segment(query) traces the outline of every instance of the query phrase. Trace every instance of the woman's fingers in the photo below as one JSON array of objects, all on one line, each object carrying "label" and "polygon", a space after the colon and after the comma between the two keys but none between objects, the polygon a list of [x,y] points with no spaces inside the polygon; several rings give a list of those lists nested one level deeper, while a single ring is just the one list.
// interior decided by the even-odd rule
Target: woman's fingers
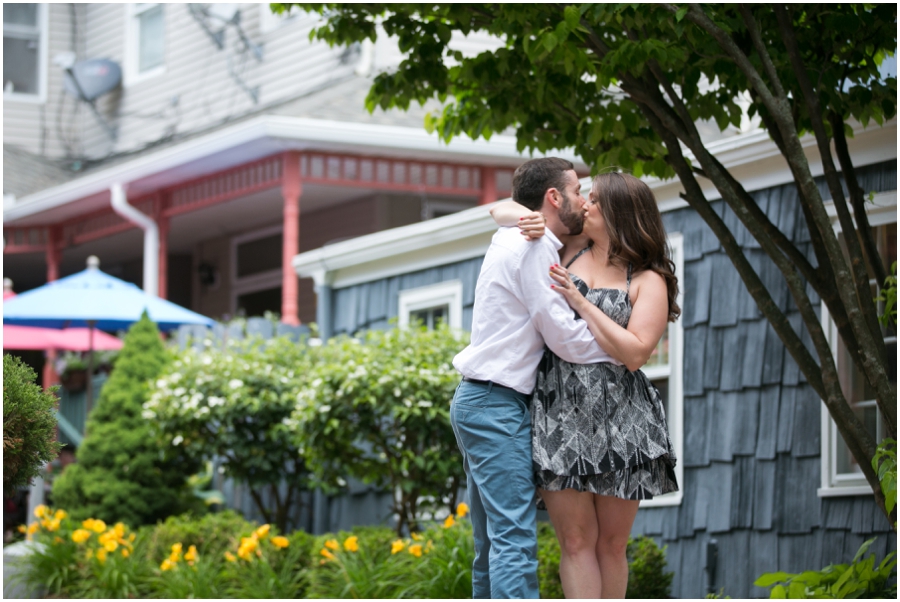
[{"label": "woman's fingers", "polygon": [[518,225],[523,235],[532,240],[543,236],[545,228],[545,220],[542,214],[537,212],[533,212],[519,219]]}]

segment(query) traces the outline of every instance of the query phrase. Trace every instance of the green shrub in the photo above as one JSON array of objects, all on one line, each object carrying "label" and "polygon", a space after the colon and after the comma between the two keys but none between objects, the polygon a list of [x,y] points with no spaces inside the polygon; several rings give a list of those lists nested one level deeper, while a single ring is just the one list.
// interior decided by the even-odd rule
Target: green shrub
[{"label": "green shrub", "polygon": [[897,492],[897,468],[896,453],[897,447],[896,440],[886,437],[878,446],[872,461],[872,465],[878,475],[881,487],[885,500],[885,510],[888,515],[894,518],[894,527],[896,531],[896,515],[895,511]]},{"label": "green shrub", "polygon": [[896,565],[895,553],[891,552],[876,568],[874,555],[863,558],[876,537],[863,543],[850,564],[829,565],[819,571],[807,571],[796,575],[784,572],[764,573],[753,583],[757,586],[770,588],[770,598],[882,598],[897,599],[896,577],[893,573]]},{"label": "green shrub", "polygon": [[[308,487],[307,474],[301,444],[286,424],[295,406],[299,384],[309,371],[309,346],[292,342],[285,337],[262,342],[237,341],[224,350],[209,348],[199,351],[187,349],[164,369],[151,388],[153,393],[143,406],[143,417],[151,422],[154,436],[160,446],[179,451],[199,463],[217,457],[226,476],[248,486],[257,508],[266,521],[286,530],[289,513],[302,490]],[[268,493],[271,506],[264,503],[264,491]]]},{"label": "green shrub", "polygon": [[565,598],[559,574],[560,548],[554,529],[549,522],[538,522],[537,538],[538,546],[538,577],[540,597],[544,599],[560,599]]},{"label": "green shrub", "polygon": [[456,494],[464,476],[462,462],[449,420],[450,403],[459,378],[451,363],[454,355],[465,345],[464,335],[441,325],[434,330],[412,327],[366,332],[360,339],[338,336],[316,350],[320,360],[313,364],[307,378],[302,380],[293,417],[298,442],[318,483],[333,489],[345,488],[347,476],[395,492],[393,511],[398,517],[396,533],[417,530],[417,518],[427,506],[432,511],[456,506]]},{"label": "green shrub", "polygon": [[143,527],[142,532],[147,532],[148,542],[148,557],[158,565],[169,555],[172,545],[179,543],[187,550],[192,544],[205,555],[222,558],[224,553],[234,547],[241,534],[248,534],[256,527],[231,509],[216,513],[211,513],[198,517],[190,513],[177,516],[171,516],[156,525]]},{"label": "green shrub", "polygon": [[38,476],[44,464],[55,458],[61,446],[56,441],[56,417],[54,411],[57,397],[51,392],[44,392],[35,383],[36,373],[18,358],[4,353],[3,362],[3,486],[5,491],[28,485],[34,477]]},{"label": "green shrub", "polygon": [[669,598],[673,573],[664,571],[666,567],[665,548],[660,549],[652,538],[644,536],[629,539],[626,555],[629,565],[629,577],[626,598],[637,599]]},{"label": "green shrub", "polygon": [[144,315],[128,332],[114,370],[104,387],[97,405],[88,418],[85,438],[77,453],[78,461],[68,467],[54,483],[53,498],[58,505],[68,508],[75,518],[98,518],[110,522],[122,521],[134,526],[150,524],[198,505],[185,486],[187,476],[197,471],[197,464],[174,450],[159,447],[151,435],[147,421],[142,416],[142,405],[148,396],[148,381],[157,377],[167,361],[167,355],[156,326]]}]

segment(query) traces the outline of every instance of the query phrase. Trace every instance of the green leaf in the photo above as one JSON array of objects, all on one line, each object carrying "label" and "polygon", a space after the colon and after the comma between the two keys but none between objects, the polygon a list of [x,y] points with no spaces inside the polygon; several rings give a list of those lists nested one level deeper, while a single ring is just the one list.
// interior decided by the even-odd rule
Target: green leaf
[{"label": "green leaf", "polygon": [[679,8],[676,12],[676,17],[675,15],[676,22],[681,22],[684,18],[689,10],[689,7],[681,7],[683,8]]},{"label": "green leaf", "polygon": [[559,41],[556,34],[552,32],[546,32],[542,37],[542,42],[544,47],[548,52],[553,50],[557,45]]}]

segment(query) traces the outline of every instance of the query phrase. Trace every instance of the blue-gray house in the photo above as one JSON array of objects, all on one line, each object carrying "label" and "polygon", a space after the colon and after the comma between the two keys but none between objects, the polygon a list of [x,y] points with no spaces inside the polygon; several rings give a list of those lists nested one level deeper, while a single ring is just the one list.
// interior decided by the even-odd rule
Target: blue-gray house
[{"label": "blue-gray house", "polygon": [[[874,549],[879,557],[896,549],[896,536],[874,502],[870,490],[840,438],[825,408],[758,309],[711,230],[679,197],[679,182],[650,181],[663,215],[680,277],[682,318],[671,325],[651,363],[643,369],[667,399],[669,423],[679,456],[678,475],[683,490],[642,504],[632,533],[649,535],[667,547],[668,567],[675,573],[672,594],[677,597],[704,597],[709,587],[733,597],[759,597],[768,592],[751,584],[763,572],[779,570],[795,572],[850,560],[864,540],[878,536]],[[316,279],[319,325],[324,336],[387,327],[393,317],[403,323],[414,317],[428,321],[440,317],[457,327],[470,328],[475,285],[483,257],[495,228],[486,207],[477,207],[445,217],[349,240],[297,255],[293,264],[299,275]],[[720,161],[742,182],[778,227],[811,255],[808,233],[789,171],[766,133],[757,131],[710,143]],[[880,128],[858,129],[851,145],[863,190],[874,192],[869,218],[888,265],[896,259],[896,161],[897,153],[896,120]],[[773,296],[807,341],[808,337],[780,273],[721,200],[715,203]],[[885,430],[872,400],[852,399],[866,423],[880,438]],[[824,307],[820,316],[831,338],[842,376],[850,382],[853,376]],[[820,165],[813,140],[807,146],[811,166]],[[887,343],[896,352],[896,337]],[[822,184],[824,198],[831,196]]]}]

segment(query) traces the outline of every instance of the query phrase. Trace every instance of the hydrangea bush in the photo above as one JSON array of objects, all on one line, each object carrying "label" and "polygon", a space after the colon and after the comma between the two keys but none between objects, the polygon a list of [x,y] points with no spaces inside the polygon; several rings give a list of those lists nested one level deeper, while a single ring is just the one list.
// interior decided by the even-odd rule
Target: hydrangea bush
[{"label": "hydrangea bush", "polygon": [[[258,508],[266,521],[286,530],[289,513],[299,497],[298,492],[308,486],[302,452],[295,436],[295,423],[289,419],[295,407],[297,395],[313,360],[309,345],[293,343],[284,337],[263,342],[233,342],[224,350],[213,348],[209,342],[203,350],[188,349],[182,352],[152,384],[150,398],[143,404],[143,417],[151,425],[160,444],[175,449],[198,461],[218,458],[226,475],[247,485]],[[264,491],[268,493],[272,506],[265,504]]]}]

